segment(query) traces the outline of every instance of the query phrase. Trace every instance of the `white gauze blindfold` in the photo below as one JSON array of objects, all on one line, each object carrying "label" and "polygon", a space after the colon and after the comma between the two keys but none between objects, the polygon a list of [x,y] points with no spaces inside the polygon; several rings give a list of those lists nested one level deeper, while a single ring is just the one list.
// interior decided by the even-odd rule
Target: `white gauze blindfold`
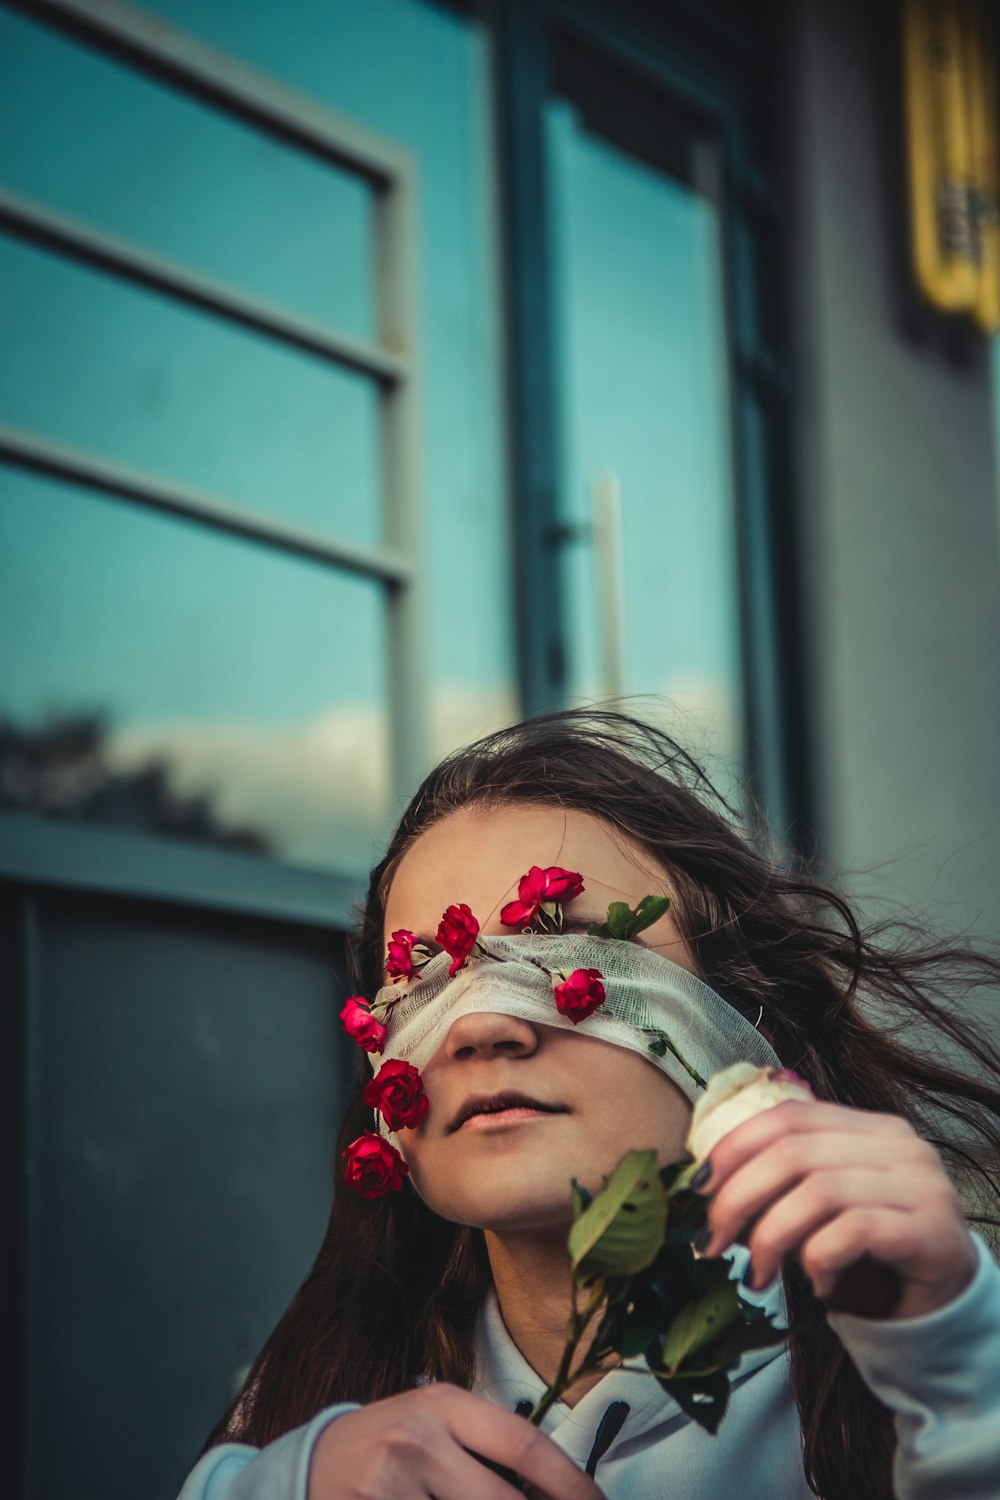
[{"label": "white gauze blindfold", "polygon": [[[373,1004],[398,1001],[386,1019],[388,1031],[383,1057],[402,1059],[422,1070],[445,1040],[454,1022],[477,1011],[503,1014],[597,1038],[636,1052],[665,1073],[692,1102],[702,1091],[669,1049],[661,1058],[649,1050],[655,1033],[664,1032],[690,1066],[704,1078],[743,1060],[761,1067],[781,1067],[780,1059],[752,1024],[697,977],[654,951],[631,941],[565,934],[527,935],[479,938],[479,944],[503,963],[473,955],[453,979],[448,977],[449,956],[439,953],[424,967],[418,980],[382,987]],[[551,978],[533,960],[551,970],[599,969],[607,993],[603,1006],[587,1019],[576,1024],[557,1011]],[[376,1073],[382,1059],[372,1056],[370,1060]]]}]

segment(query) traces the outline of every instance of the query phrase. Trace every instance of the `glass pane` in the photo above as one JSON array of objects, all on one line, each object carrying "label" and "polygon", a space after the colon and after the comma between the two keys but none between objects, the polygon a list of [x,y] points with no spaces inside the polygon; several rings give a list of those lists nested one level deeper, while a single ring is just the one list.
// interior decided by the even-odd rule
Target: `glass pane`
[{"label": "glass pane", "polygon": [[388,818],[384,603],[379,585],[343,576],[186,523],[0,466],[0,800],[7,806],[275,855],[285,860],[346,870],[367,869]]},{"label": "glass pane", "polygon": [[381,532],[378,393],[370,382],[310,356],[16,240],[0,238],[0,347],[17,354],[0,361],[0,419],[324,532],[359,542],[377,543]]},{"label": "glass pane", "polygon": [[[620,486],[624,569],[624,692],[668,698],[674,714],[670,722],[712,754],[736,755],[741,744],[739,604],[718,210],[713,200],[588,128],[575,106],[561,100],[549,106],[548,122],[559,311],[559,345],[565,518],[583,537],[589,533],[593,487],[609,478]],[[601,673],[594,553],[590,546],[572,545],[566,555],[572,687],[576,698],[596,697],[607,689]],[[636,705],[649,714],[661,712],[655,703]]]},{"label": "glass pane", "polygon": [[364,183],[325,162],[27,20],[0,9],[0,179],[10,188],[216,278],[355,335],[375,337],[371,190]]},{"label": "glass pane", "polygon": [[423,483],[431,663],[430,697],[436,749],[442,751],[510,717],[515,712],[510,524],[507,500],[499,300],[490,42],[488,31],[471,17],[431,0],[295,0],[295,24],[289,26],[287,8],[265,0],[153,0],[146,9],[399,142],[413,155],[420,186],[417,262],[420,294]]}]

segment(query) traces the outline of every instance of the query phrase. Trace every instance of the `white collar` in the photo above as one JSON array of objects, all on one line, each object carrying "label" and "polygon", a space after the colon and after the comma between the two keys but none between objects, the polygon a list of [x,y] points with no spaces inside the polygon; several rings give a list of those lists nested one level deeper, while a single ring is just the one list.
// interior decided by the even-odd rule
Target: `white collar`
[{"label": "white collar", "polygon": [[[611,1402],[622,1401],[628,1404],[629,1413],[609,1452],[659,1427],[680,1427],[691,1420],[638,1361],[610,1371],[573,1407],[557,1400],[543,1419],[542,1430],[551,1435],[558,1431],[560,1446],[582,1466],[587,1462],[600,1421]],[[495,1290],[491,1288],[477,1318],[475,1392],[512,1411],[521,1401],[537,1402],[546,1385],[525,1359],[506,1329]],[[744,1355],[730,1375],[731,1385],[738,1386],[785,1351],[780,1345]],[[783,1288],[780,1278],[765,1294],[741,1286],[741,1295],[773,1314],[781,1325],[786,1322]],[[750,1254],[739,1246],[728,1254],[739,1280],[745,1272]]]}]

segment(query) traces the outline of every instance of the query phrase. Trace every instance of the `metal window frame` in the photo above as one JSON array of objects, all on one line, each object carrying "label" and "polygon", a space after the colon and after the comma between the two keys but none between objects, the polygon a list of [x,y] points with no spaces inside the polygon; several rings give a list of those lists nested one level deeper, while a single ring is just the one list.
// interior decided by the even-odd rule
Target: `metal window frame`
[{"label": "metal window frame", "polygon": [[[547,39],[559,30],[581,37],[712,121],[724,140],[728,170],[723,215],[737,513],[739,518],[748,766],[760,801],[793,842],[811,826],[813,805],[798,604],[800,581],[789,447],[789,389],[784,350],[768,347],[758,319],[760,263],[780,264],[780,204],[776,186],[747,149],[749,103],[739,90],[748,73],[767,64],[767,50],[752,36],[737,34],[681,0],[642,23],[601,0],[482,0],[470,7],[493,31],[504,242],[503,268],[507,326],[507,395],[514,522],[519,542],[516,612],[520,695],[528,714],[562,707],[565,682],[555,550],[560,544],[543,118],[547,89]],[[179,268],[51,213],[0,197],[0,217],[20,214],[21,233],[67,245],[74,229],[75,254],[205,308],[220,291],[231,299],[221,314],[370,375],[382,388],[387,460],[385,478],[391,551],[351,548],[252,516],[218,497],[196,496],[130,470],[121,494],[319,561],[382,578],[389,592],[395,795],[411,790],[424,770],[426,727],[418,703],[423,661],[419,513],[413,483],[419,460],[413,239],[416,185],[407,151],[116,0],[0,0],[84,40],[380,185],[377,198],[381,342],[369,348]],[[19,444],[23,462],[62,469],[66,451],[43,453],[35,435],[6,432],[2,442]],[[673,43],[670,13],[706,29],[699,56]],[[99,489],[122,477],[121,471],[89,456],[91,477]]]},{"label": "metal window frame", "polygon": [[397,553],[330,539],[318,533],[272,521],[266,514],[254,512],[199,490],[175,484],[50,439],[0,424],[0,458],[11,464],[167,514],[345,572],[373,579],[394,589],[406,587],[413,579],[413,563]]},{"label": "metal window frame", "polygon": [[297,347],[375,382],[380,396],[380,448],[385,546],[366,548],[298,528],[217,497],[11,427],[0,430],[0,457],[9,462],[337,569],[373,579],[385,588],[392,801],[408,793],[426,771],[429,748],[425,685],[425,612],[422,553],[419,341],[416,270],[418,176],[411,154],[398,144],[160,20],[118,0],[3,0],[4,4],[172,86],[370,183],[374,190],[374,247],[378,339],[372,344],[295,314],[10,192],[0,192],[0,228]]},{"label": "metal window frame", "polygon": [[[782,221],[778,185],[753,156],[750,123],[755,97],[746,78],[761,73],[772,60],[760,40],[680,0],[642,18],[605,0],[508,0],[490,7],[498,37],[497,86],[505,202],[507,290],[510,323],[508,376],[515,512],[524,572],[519,601],[519,659],[526,712],[540,714],[565,702],[565,656],[556,554],[565,538],[559,515],[551,274],[543,119],[549,92],[547,49],[561,35],[579,40],[638,75],[714,131],[724,152],[725,174],[720,212],[730,391],[733,476],[738,533],[746,770],[756,798],[790,846],[808,843],[814,816],[799,608],[800,575],[790,453],[791,422],[786,348],[769,345],[761,317],[762,275],[780,276]],[[686,39],[676,41],[671,21]]]},{"label": "metal window frame", "polygon": [[0,812],[0,842],[4,850],[0,889],[61,891],[120,898],[167,907],[218,913],[340,932],[351,924],[355,906],[364,894],[363,881],[351,871],[336,872],[288,865],[239,852],[95,824],[78,823],[19,812]]},{"label": "metal window frame", "polygon": [[0,187],[0,229],[161,293],[189,305],[206,310],[390,387],[407,378],[410,372],[408,361],[378,346],[295,314],[196,272],[178,262],[156,256],[130,241],[96,230],[80,219],[59,213]]}]

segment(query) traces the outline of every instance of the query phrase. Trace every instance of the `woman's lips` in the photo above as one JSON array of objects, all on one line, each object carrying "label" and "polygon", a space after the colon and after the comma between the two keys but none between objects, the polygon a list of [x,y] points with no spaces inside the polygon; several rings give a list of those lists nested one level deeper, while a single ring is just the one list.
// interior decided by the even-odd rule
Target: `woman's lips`
[{"label": "woman's lips", "polygon": [[470,1096],[457,1112],[448,1128],[448,1133],[453,1133],[472,1121],[481,1118],[500,1120],[508,1124],[536,1117],[543,1113],[566,1113],[566,1106],[541,1100],[519,1090],[505,1089],[490,1095],[484,1094]]},{"label": "woman's lips", "polygon": [[554,1116],[555,1111],[523,1106],[513,1106],[497,1111],[476,1114],[469,1117],[458,1127],[459,1131],[484,1130],[488,1131],[530,1121]]}]

